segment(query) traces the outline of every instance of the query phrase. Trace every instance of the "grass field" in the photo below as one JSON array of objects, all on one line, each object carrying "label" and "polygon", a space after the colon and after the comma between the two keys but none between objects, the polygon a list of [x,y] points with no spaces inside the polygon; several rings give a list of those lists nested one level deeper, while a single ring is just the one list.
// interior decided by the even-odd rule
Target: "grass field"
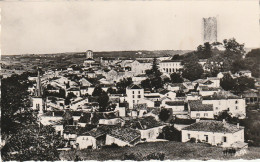
[{"label": "grass field", "polygon": [[168,142],[144,143],[136,145],[135,147],[111,148],[103,148],[99,150],[74,150],[61,152],[60,156],[62,160],[75,160],[76,154],[83,160],[97,160],[101,161],[108,160],[123,160],[124,154],[136,153],[140,153],[143,155],[147,155],[156,152],[160,152],[165,154],[165,160],[170,160],[193,159],[203,160],[216,159],[221,160],[228,159],[260,159],[260,147],[252,147],[248,148],[248,153],[244,155],[239,157],[229,156],[223,156],[223,149],[218,147],[210,146],[206,144],[185,143],[170,141]]}]

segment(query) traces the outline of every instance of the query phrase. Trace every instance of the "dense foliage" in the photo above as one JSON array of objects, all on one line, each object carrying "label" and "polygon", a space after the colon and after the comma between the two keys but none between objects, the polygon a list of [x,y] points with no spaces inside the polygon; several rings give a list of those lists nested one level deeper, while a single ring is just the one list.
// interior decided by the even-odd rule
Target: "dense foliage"
[{"label": "dense foliage", "polygon": [[2,79],[2,84],[1,88],[2,92],[1,105],[1,131],[3,146],[1,150],[1,155],[4,160],[16,160],[20,161],[29,160],[59,160],[58,152],[57,152],[56,148],[61,144],[61,140],[55,135],[53,128],[47,127],[42,127],[37,121],[37,116],[31,111],[30,107],[30,103],[29,94],[27,91],[28,87],[32,84],[27,80],[28,76],[28,73],[25,73],[21,75],[13,75],[8,78]]},{"label": "dense foliage", "polygon": [[148,79],[142,81],[141,84],[142,87],[148,89],[152,91],[157,91],[158,89],[163,87],[163,81],[161,77],[162,74],[159,69],[157,60],[158,59],[154,58],[152,66],[152,68],[148,70],[146,70],[146,74],[148,77]]}]

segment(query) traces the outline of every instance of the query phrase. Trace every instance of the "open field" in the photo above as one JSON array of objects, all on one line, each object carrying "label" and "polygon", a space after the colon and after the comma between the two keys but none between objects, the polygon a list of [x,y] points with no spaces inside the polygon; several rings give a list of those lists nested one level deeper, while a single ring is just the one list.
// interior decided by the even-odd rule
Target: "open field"
[{"label": "open field", "polygon": [[220,160],[229,159],[260,159],[260,147],[252,147],[248,148],[248,153],[244,155],[239,157],[230,156],[223,156],[223,148],[218,147],[210,146],[206,144],[184,143],[172,141],[167,142],[144,143],[136,145],[135,147],[111,148],[105,148],[98,150],[86,150],[88,149],[78,151],[74,150],[60,153],[61,160],[75,160],[77,154],[81,159],[86,160],[101,160],[99,161],[108,160],[123,160],[124,154],[136,153],[140,153],[143,155],[147,155],[156,152],[160,152],[165,154],[165,160],[169,160],[194,159],[203,160],[216,159]]}]

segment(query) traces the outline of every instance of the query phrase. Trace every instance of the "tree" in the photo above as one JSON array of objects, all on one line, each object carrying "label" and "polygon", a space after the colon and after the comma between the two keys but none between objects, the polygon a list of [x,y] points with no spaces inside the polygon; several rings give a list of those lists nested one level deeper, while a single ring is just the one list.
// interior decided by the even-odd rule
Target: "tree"
[{"label": "tree", "polygon": [[235,73],[241,70],[247,70],[247,68],[244,60],[242,59],[236,59],[238,60],[234,60],[231,67],[231,72],[234,73]]},{"label": "tree", "polygon": [[77,97],[76,96],[74,93],[70,92],[71,93],[68,93],[67,97],[65,99],[65,105],[68,105],[72,102],[70,100],[73,98]]},{"label": "tree", "polygon": [[220,112],[218,116],[217,115],[216,120],[221,121],[225,120],[226,122],[230,123],[235,124],[239,123],[239,121],[238,117],[232,117],[231,113],[229,111],[223,110],[225,111]]},{"label": "tree", "polygon": [[30,105],[29,94],[27,90],[31,83],[28,80],[28,74],[26,73],[21,74],[23,75],[12,75],[11,77],[5,78],[1,80],[1,130],[2,140],[6,139],[4,138],[9,138],[10,134],[14,134],[18,132],[21,126],[27,123],[30,123],[36,120],[31,112]]},{"label": "tree", "polygon": [[96,86],[92,94],[92,96],[100,96],[101,95],[103,91],[101,87],[100,86]]},{"label": "tree", "polygon": [[220,79],[220,85],[223,89],[227,91],[231,90],[235,90],[234,89],[236,85],[236,83],[235,79],[232,78],[230,74],[224,74],[223,78]]},{"label": "tree", "polygon": [[187,59],[186,59],[182,62],[183,64],[183,70],[182,75],[183,77],[192,81],[199,79],[200,79],[203,73],[204,72],[202,67],[198,62],[198,61],[197,57],[193,57],[195,56],[191,57]]},{"label": "tree", "polygon": [[176,73],[172,73],[170,76],[171,78],[171,82],[174,83],[182,83],[183,81],[183,79],[180,74]]},{"label": "tree", "polygon": [[161,110],[159,114],[159,119],[165,122],[166,121],[168,120],[171,114],[169,110],[167,109],[161,109]]},{"label": "tree", "polygon": [[142,88],[152,90],[152,86],[151,81],[148,77],[148,79],[146,79],[142,81],[141,80],[141,84]]},{"label": "tree", "polygon": [[132,84],[133,83],[132,78],[128,77],[129,78],[123,78],[121,81],[116,84],[117,90],[117,92],[121,94],[125,94],[126,92],[126,88]]},{"label": "tree", "polygon": [[104,112],[108,110],[106,108],[108,107],[109,103],[109,97],[106,92],[103,91],[98,98],[97,102],[99,103],[99,108],[100,106],[99,110],[100,112]]},{"label": "tree", "polygon": [[223,42],[225,49],[225,56],[227,56],[227,57],[236,59],[236,58],[240,59],[244,54],[245,52],[244,48],[244,44],[241,44],[237,42],[235,38],[230,38],[232,39],[224,39]]},{"label": "tree", "polygon": [[[162,73],[160,71],[158,65],[157,60],[155,57],[153,61],[152,68],[150,70],[146,70],[146,74],[148,75],[148,79],[145,80],[147,81],[144,81],[140,84],[144,86],[143,88],[150,88],[148,89],[157,91],[158,89],[163,87],[163,82],[161,77]],[[145,83],[149,83],[147,85],[143,84]]]},{"label": "tree", "polygon": [[260,60],[260,48],[256,48],[258,49],[253,49],[249,52],[247,53],[246,58],[255,58],[259,60]]},{"label": "tree", "polygon": [[199,45],[197,48],[196,55],[197,55],[199,59],[207,59],[211,57],[212,56],[212,52],[211,49],[212,51],[212,46],[209,42],[205,42],[204,45]]},{"label": "tree", "polygon": [[[34,160],[38,160],[43,161],[45,160],[50,161],[59,160],[59,154],[57,150],[57,147],[64,145],[63,144],[61,137],[55,134],[55,129],[50,126],[45,126],[41,127],[40,125],[36,124],[31,124],[21,128],[16,134],[11,137],[3,147],[1,151],[2,157],[4,161],[11,160],[23,161]],[[14,154],[9,154],[12,152],[17,152]]]},{"label": "tree", "polygon": [[163,131],[159,134],[158,139],[165,139],[171,141],[177,141],[181,142],[181,131],[179,131],[175,128],[173,127],[175,126],[166,126],[161,130]]},{"label": "tree", "polygon": [[243,77],[240,77],[236,78],[235,83],[236,81],[235,88],[234,86],[235,93],[240,93],[245,91],[249,89],[254,89],[255,87],[255,83],[254,79],[242,76]]},{"label": "tree", "polygon": [[117,90],[112,88],[113,87],[109,87],[107,90],[107,93],[112,94],[116,94],[117,92]]},{"label": "tree", "polygon": [[11,77],[2,79],[2,84],[1,88],[2,92],[1,105],[1,130],[2,140],[5,143],[2,147],[1,152],[1,156],[4,161],[14,160],[18,161],[33,160],[47,160],[51,161],[55,160],[59,160],[59,155],[56,148],[62,140],[58,140],[54,134],[53,129],[42,127],[37,123],[36,118],[37,117],[35,113],[31,111],[30,107],[29,94],[26,89],[30,86],[30,83],[27,78],[28,78],[28,74],[24,73],[21,75],[12,75]]}]

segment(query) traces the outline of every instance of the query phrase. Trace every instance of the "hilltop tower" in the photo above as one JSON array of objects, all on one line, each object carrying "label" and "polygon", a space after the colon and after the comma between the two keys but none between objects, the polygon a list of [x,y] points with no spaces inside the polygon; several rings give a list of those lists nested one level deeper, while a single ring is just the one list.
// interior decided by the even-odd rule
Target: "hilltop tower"
[{"label": "hilltop tower", "polygon": [[93,51],[91,50],[87,50],[86,53],[86,58],[89,59],[93,59]]},{"label": "hilltop tower", "polygon": [[44,108],[44,101],[42,97],[42,90],[41,81],[40,72],[38,68],[38,74],[36,82],[35,96],[32,97],[33,106],[32,109],[38,111],[40,115],[41,113],[42,115]]},{"label": "hilltop tower", "polygon": [[213,42],[217,42],[217,17],[210,17],[208,18],[203,18],[203,39],[204,43],[207,42],[211,43]]}]

